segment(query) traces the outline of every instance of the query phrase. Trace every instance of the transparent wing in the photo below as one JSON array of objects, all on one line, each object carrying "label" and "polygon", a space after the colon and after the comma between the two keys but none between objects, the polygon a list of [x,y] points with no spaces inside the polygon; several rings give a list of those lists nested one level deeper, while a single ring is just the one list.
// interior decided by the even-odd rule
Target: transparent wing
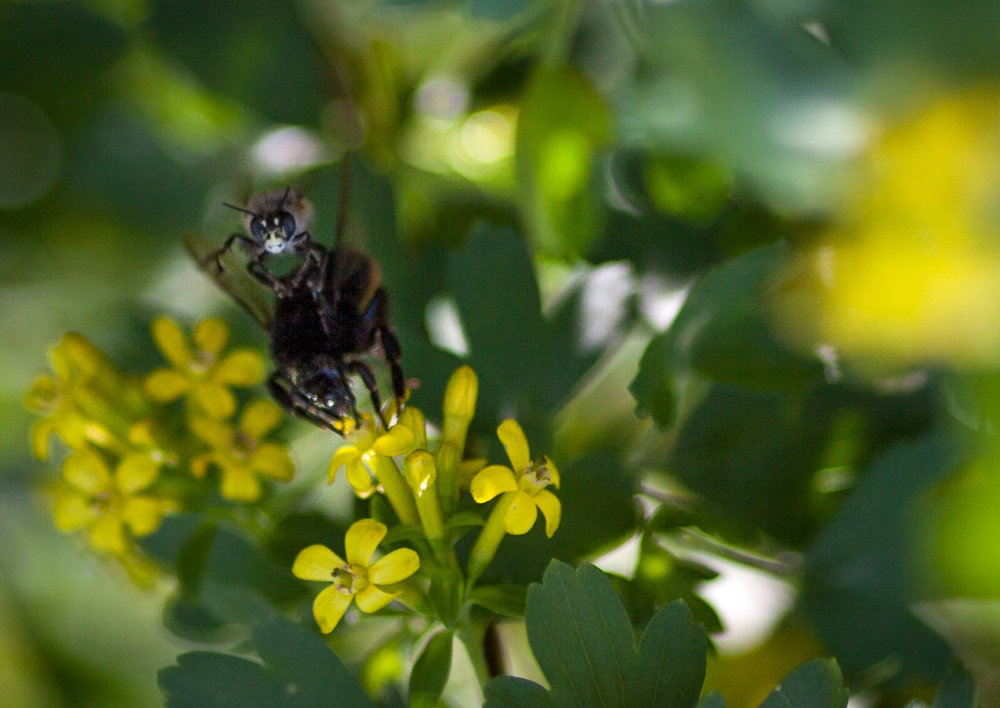
[{"label": "transparent wing", "polygon": [[272,301],[259,284],[255,282],[246,269],[246,263],[233,253],[234,248],[220,257],[222,268],[218,266],[215,256],[219,248],[195,231],[186,231],[183,236],[185,247],[200,268],[225,292],[256,320],[265,330],[269,329],[273,316],[274,307]]}]

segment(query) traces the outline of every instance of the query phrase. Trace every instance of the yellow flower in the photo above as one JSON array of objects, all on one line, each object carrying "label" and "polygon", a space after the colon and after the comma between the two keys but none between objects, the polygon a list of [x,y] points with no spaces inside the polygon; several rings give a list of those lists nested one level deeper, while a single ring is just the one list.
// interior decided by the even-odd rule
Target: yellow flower
[{"label": "yellow flower", "polygon": [[359,609],[366,613],[373,613],[387,605],[403,591],[387,592],[378,587],[401,582],[419,570],[420,560],[416,551],[405,548],[393,551],[372,564],[373,553],[387,533],[387,526],[370,519],[363,519],[353,524],[346,533],[345,542],[347,561],[343,560],[324,545],[313,545],[301,551],[294,562],[293,574],[300,579],[333,582],[316,597],[313,606],[314,616],[323,634],[334,630],[354,598]]},{"label": "yellow flower", "polygon": [[46,415],[32,426],[30,435],[32,454],[40,461],[47,461],[50,437],[55,433],[70,449],[80,450],[91,444],[106,446],[112,442],[114,437],[106,424],[94,417],[107,406],[101,406],[100,398],[89,386],[99,374],[114,379],[113,368],[100,351],[81,335],[68,332],[49,353],[54,374],[42,374],[34,380],[25,397],[25,405],[31,410]]},{"label": "yellow flower", "polygon": [[248,349],[239,349],[220,359],[219,355],[228,340],[229,328],[222,320],[214,318],[205,320],[196,325],[192,335],[193,351],[180,327],[169,318],[160,317],[152,322],[152,334],[158,347],[172,366],[159,369],[151,373],[145,380],[145,391],[151,397],[163,403],[187,394],[209,418],[220,419],[233,415],[237,403],[229,386],[249,386],[260,382],[264,373],[263,359],[258,352]]},{"label": "yellow flower", "polygon": [[210,452],[198,456],[191,463],[192,472],[199,477],[203,477],[209,463],[215,463],[220,468],[222,475],[221,493],[224,498],[236,501],[252,502],[260,497],[261,487],[258,475],[263,475],[281,481],[289,481],[294,475],[294,465],[286,449],[279,444],[261,442],[261,438],[281,421],[281,411],[275,404],[264,400],[255,400],[245,406],[237,427],[220,421],[204,418],[194,418],[190,424],[192,431],[212,448]]},{"label": "yellow flower", "polygon": [[147,455],[139,453],[125,456],[120,460],[112,473],[102,456],[93,450],[82,450],[70,454],[63,464],[62,473],[65,483],[56,493],[54,516],[56,527],[65,532],[86,529],[92,546],[99,551],[119,556],[126,554],[131,546],[126,530],[135,538],[150,534],[159,527],[165,513],[175,510],[172,500],[140,493],[154,482],[158,474],[158,467]]},{"label": "yellow flower", "polygon": [[371,469],[380,462],[378,456],[390,457],[408,452],[413,446],[416,439],[422,434],[425,441],[426,435],[418,425],[423,426],[423,415],[414,409],[407,407],[400,416],[398,423],[387,430],[383,430],[371,416],[362,415],[362,424],[346,436],[350,443],[339,447],[334,454],[329,467],[328,482],[332,484],[340,467],[346,467],[347,480],[360,498],[368,498],[375,490]]},{"label": "yellow flower", "polygon": [[503,493],[514,493],[504,519],[504,526],[507,533],[514,535],[526,534],[536,522],[538,510],[542,512],[546,522],[546,536],[551,537],[558,528],[561,517],[561,505],[557,497],[545,488],[551,485],[558,489],[560,482],[558,470],[552,461],[546,456],[539,462],[532,462],[527,441],[519,424],[513,420],[506,420],[498,427],[498,435],[505,448],[514,470],[501,465],[491,465],[478,472],[471,482],[471,493],[477,503],[484,503]]}]

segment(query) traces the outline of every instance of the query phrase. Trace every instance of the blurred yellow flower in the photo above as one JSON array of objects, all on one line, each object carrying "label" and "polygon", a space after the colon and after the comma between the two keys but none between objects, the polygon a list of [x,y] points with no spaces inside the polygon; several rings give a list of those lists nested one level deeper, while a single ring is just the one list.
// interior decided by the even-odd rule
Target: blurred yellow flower
[{"label": "blurred yellow flower", "polygon": [[379,456],[390,457],[405,453],[412,449],[417,436],[422,435],[425,442],[426,436],[422,429],[424,416],[414,409],[408,408],[402,412],[397,423],[387,430],[382,429],[372,417],[366,414],[362,415],[362,424],[346,436],[350,443],[336,449],[329,467],[328,482],[332,484],[340,468],[345,467],[348,481],[359,497],[366,498],[376,490],[370,469],[379,463]]},{"label": "blurred yellow flower", "polygon": [[521,428],[516,421],[507,419],[498,427],[498,434],[514,469],[499,465],[490,465],[478,472],[471,482],[471,493],[477,503],[484,503],[501,494],[511,493],[510,502],[504,518],[504,530],[513,536],[527,533],[535,522],[540,509],[546,521],[546,536],[551,537],[558,528],[561,518],[561,504],[558,498],[545,488],[551,485],[558,489],[560,485],[559,473],[553,462],[546,456],[539,462],[532,462],[527,441]]},{"label": "blurred yellow flower", "polygon": [[781,322],[795,339],[807,342],[820,341],[837,346],[844,354],[884,363],[910,365],[936,361],[972,366],[1000,362],[1000,225],[996,208],[1000,194],[1000,93],[984,92],[942,99],[909,121],[888,132],[869,154],[843,213],[841,228],[829,234],[824,243],[806,256],[813,294],[807,299],[792,290],[781,305]]},{"label": "blurred yellow flower", "polygon": [[373,613],[387,605],[403,591],[387,592],[379,587],[401,582],[419,570],[420,560],[416,551],[406,548],[394,550],[372,564],[374,552],[387,533],[387,526],[371,519],[363,519],[351,525],[345,537],[346,562],[324,545],[312,545],[299,553],[293,565],[293,574],[300,579],[333,583],[316,597],[313,606],[314,616],[323,634],[332,632],[354,599],[359,609],[366,613]]},{"label": "blurred yellow flower", "polygon": [[141,537],[150,534],[159,527],[165,514],[176,510],[172,500],[141,493],[154,482],[158,474],[158,467],[147,455],[139,453],[125,456],[116,464],[113,474],[101,454],[93,450],[82,450],[71,453],[66,459],[62,468],[64,484],[57,490],[54,507],[54,519],[57,527],[66,533],[86,529],[91,545],[98,551],[122,557],[132,547],[128,536]]},{"label": "blurred yellow flower", "polygon": [[281,421],[281,410],[273,403],[263,400],[257,400],[246,404],[237,427],[224,422],[207,418],[195,418],[190,421],[191,430],[211,447],[210,451],[195,458],[191,464],[192,472],[199,477],[203,477],[209,464],[215,463],[221,470],[222,478],[220,492],[223,497],[234,501],[253,502],[261,496],[260,474],[283,482],[291,480],[294,474],[294,465],[285,447],[275,443],[260,442],[262,438]]},{"label": "blurred yellow flower", "polygon": [[179,326],[167,317],[159,317],[152,322],[152,333],[157,346],[171,365],[152,372],[145,380],[145,392],[153,399],[164,402],[175,400],[183,395],[189,395],[199,409],[210,418],[221,419],[232,415],[236,407],[236,400],[229,386],[250,386],[260,382],[264,374],[264,360],[258,352],[248,349],[238,349],[222,358],[218,357],[228,341],[229,329],[223,321],[215,318],[207,319],[197,324],[192,335],[193,350]]},{"label": "blurred yellow flower", "polygon": [[47,373],[39,375],[32,383],[25,397],[25,405],[32,411],[44,414],[43,418],[33,425],[30,434],[32,454],[40,461],[48,460],[50,438],[55,433],[71,450],[82,450],[89,444],[107,446],[113,442],[114,437],[105,420],[98,420],[109,407],[101,401],[93,386],[98,375],[111,380],[103,382],[115,386],[118,375],[102,353],[80,334],[67,332],[58,344],[50,349],[49,354],[54,375]]}]

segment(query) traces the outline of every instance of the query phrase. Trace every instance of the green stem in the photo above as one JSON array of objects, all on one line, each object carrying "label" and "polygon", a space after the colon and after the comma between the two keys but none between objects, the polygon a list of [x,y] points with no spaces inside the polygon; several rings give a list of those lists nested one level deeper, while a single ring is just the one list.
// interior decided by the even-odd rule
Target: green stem
[{"label": "green stem", "polygon": [[516,497],[517,492],[505,492],[494,507],[471,552],[467,568],[466,596],[471,591],[475,583],[492,561],[498,547],[506,533],[504,520],[507,512]]},{"label": "green stem", "polygon": [[459,625],[456,633],[461,642],[464,644],[480,685],[484,687],[491,677],[485,660],[482,642],[474,630],[470,627],[467,621]]},{"label": "green stem", "polygon": [[446,441],[441,444],[436,456],[438,485],[437,483],[438,495],[443,513],[449,516],[457,503],[459,498],[458,481],[458,476],[461,460],[461,449],[452,442]]},{"label": "green stem", "polygon": [[414,499],[406,482],[393,460],[385,455],[374,453],[371,462],[375,476],[386,496],[400,520],[404,524],[419,524],[420,520]]}]

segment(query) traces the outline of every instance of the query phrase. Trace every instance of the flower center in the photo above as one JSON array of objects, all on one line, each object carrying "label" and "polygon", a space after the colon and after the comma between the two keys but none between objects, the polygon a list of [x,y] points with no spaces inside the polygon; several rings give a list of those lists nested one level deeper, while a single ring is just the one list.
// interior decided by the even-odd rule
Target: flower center
[{"label": "flower center", "polygon": [[519,481],[519,488],[523,491],[533,495],[538,493],[553,483],[553,477],[544,460],[530,463],[522,475]]},{"label": "flower center", "polygon": [[332,572],[333,584],[341,594],[348,595],[353,595],[365,589],[369,585],[367,569],[354,565],[346,565],[335,568]]},{"label": "flower center", "polygon": [[204,374],[212,367],[215,362],[216,355],[210,351],[197,349],[189,364],[189,368],[192,373],[199,376]]}]

